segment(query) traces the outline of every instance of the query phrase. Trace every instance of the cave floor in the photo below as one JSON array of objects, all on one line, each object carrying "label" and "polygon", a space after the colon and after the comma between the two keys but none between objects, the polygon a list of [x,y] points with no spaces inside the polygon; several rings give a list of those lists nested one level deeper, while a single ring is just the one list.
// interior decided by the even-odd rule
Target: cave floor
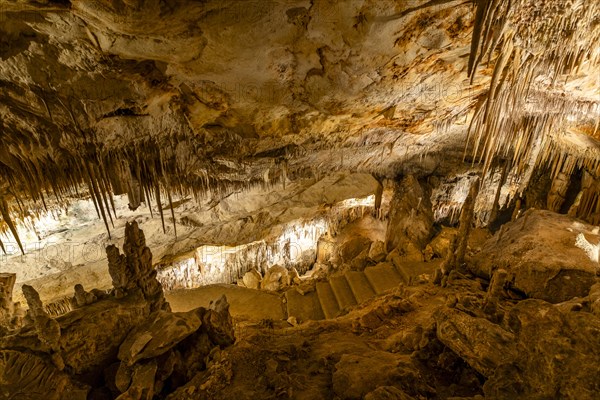
[{"label": "cave floor", "polygon": [[238,287],[234,285],[211,285],[193,289],[183,289],[166,292],[165,296],[171,307],[174,312],[184,312],[189,311],[198,307],[208,307],[210,303],[224,294],[227,298],[230,305],[230,311],[233,317],[240,320],[248,320],[259,321],[265,319],[280,320],[284,319],[285,314],[282,305],[281,299],[279,295],[259,290]]}]

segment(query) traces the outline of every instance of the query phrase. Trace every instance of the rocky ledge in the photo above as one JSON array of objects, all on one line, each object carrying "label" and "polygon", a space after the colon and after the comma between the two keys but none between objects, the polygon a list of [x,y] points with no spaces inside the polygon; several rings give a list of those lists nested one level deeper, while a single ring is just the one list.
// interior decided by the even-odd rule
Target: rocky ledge
[{"label": "rocky ledge", "polygon": [[121,399],[183,398],[200,386],[208,392],[215,383],[213,376],[221,367],[218,360],[220,349],[230,345],[235,341],[232,321],[227,300],[224,296],[207,308],[198,308],[185,313],[172,313],[152,265],[152,254],[146,245],[143,233],[134,222],[127,225],[123,255],[115,246],[108,246],[109,270],[115,287],[108,292],[96,290],[87,293],[80,284],[76,286],[70,312],[57,318],[49,316],[34,288],[25,284],[23,288],[29,307],[26,315],[11,303],[7,289],[2,304],[11,305],[3,308],[5,322],[0,340],[0,391],[6,398],[49,399]]}]

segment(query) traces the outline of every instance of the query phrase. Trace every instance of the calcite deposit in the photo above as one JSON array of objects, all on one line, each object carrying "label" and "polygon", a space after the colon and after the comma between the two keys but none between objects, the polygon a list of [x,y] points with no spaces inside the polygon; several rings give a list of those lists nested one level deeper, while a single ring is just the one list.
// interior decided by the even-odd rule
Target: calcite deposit
[{"label": "calcite deposit", "polygon": [[24,285],[23,289],[29,308],[22,327],[4,323],[5,330],[0,340],[2,356],[0,391],[9,398],[52,399],[151,399],[157,396],[163,398],[203,373],[200,383],[211,378],[206,372],[215,348],[230,346],[235,340],[229,306],[225,297],[219,298],[211,308],[198,308],[185,313],[172,313],[152,267],[150,250],[145,245],[144,233],[133,222],[127,228],[123,255],[114,247],[106,248],[112,263],[109,267],[115,283],[110,293],[100,299],[76,285],[73,300],[76,309],[55,319],[47,314],[38,294],[33,287]]},{"label": "calcite deposit", "polygon": [[600,343],[600,2],[596,0],[174,0],[0,0],[0,397],[10,399],[168,400],[235,399],[416,399],[486,400],[599,399]]}]

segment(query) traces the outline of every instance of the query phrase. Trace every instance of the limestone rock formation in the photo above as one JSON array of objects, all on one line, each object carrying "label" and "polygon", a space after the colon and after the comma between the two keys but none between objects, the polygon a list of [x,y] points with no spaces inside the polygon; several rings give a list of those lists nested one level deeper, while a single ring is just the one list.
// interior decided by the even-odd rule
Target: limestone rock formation
[{"label": "limestone rock formation", "polygon": [[15,305],[13,301],[13,290],[16,278],[16,274],[12,273],[0,273],[0,326],[11,327],[9,326],[15,325],[13,319],[15,315]]},{"label": "limestone rock formation", "polygon": [[385,249],[385,244],[381,241],[375,241],[371,243],[371,244],[368,255],[370,259],[377,263],[382,261],[386,259],[387,253]]},{"label": "limestone rock formation", "polygon": [[39,356],[21,351],[2,349],[0,353],[0,391],[5,398],[19,398],[37,400],[47,399],[52,400],[61,400],[65,399],[86,400],[89,388],[73,379],[66,373],[59,371],[56,367]]},{"label": "limestone rock formation", "polygon": [[156,274],[152,261],[152,254],[150,250],[146,245],[144,233],[139,228],[136,221],[127,224],[125,230],[125,242],[123,248],[124,254],[121,254],[116,246],[112,245],[108,246],[106,250],[108,259],[108,269],[113,281],[113,285],[115,293],[118,297],[132,293],[139,292],[150,305],[151,311],[162,310],[169,311],[169,306],[165,300],[161,285],[156,278]]},{"label": "limestone rock formation", "polygon": [[415,247],[422,251],[430,240],[433,233],[433,215],[429,193],[427,188],[422,185],[414,176],[408,175],[395,187],[393,197],[390,204],[390,211],[388,227],[386,235],[386,250],[391,252],[394,248],[398,248],[402,251],[411,247]]},{"label": "limestone rock formation", "polygon": [[97,296],[92,293],[88,292],[87,293],[81,284],[77,284],[74,288],[75,293],[74,296],[74,301],[76,306],[80,307],[91,304],[97,300]]},{"label": "limestone rock formation", "polygon": [[283,287],[290,285],[291,281],[290,276],[288,270],[283,267],[278,265],[274,265],[266,272],[264,276],[260,282],[260,288],[265,290],[276,291]]},{"label": "limestone rock formation", "polygon": [[536,211],[530,210],[521,218],[508,224],[493,237],[486,242],[481,252],[475,256],[471,269],[476,275],[489,279],[497,268],[506,268],[508,286],[524,293],[529,297],[537,298],[557,303],[576,297],[585,297],[597,279],[596,273],[597,265],[589,259],[584,251],[575,246],[577,230],[582,229],[592,232],[593,226],[575,223],[569,217],[546,211]]},{"label": "limestone rock formation", "polygon": [[134,223],[126,225],[128,237],[125,244],[125,255],[120,255],[114,246],[107,249],[116,288],[111,295],[101,295],[101,291],[86,292],[82,286],[77,286],[75,297],[77,308],[54,319],[47,314],[38,294],[31,286],[23,285],[23,291],[29,306],[28,317],[33,324],[0,336],[0,350],[2,361],[0,368],[0,391],[10,398],[45,399],[84,399],[89,398],[152,399],[155,395],[163,398],[204,371],[214,349],[231,345],[235,340],[229,306],[224,295],[209,308],[198,308],[185,313],[171,313],[161,288],[152,273],[151,254],[145,245],[143,232]]},{"label": "limestone rock formation", "polygon": [[262,277],[260,273],[260,272],[255,269],[253,269],[247,272],[246,272],[242,278],[242,281],[245,287],[253,289],[259,289],[261,283]]},{"label": "limestone rock formation", "polygon": [[[0,396],[10,399],[169,400],[321,399],[580,400],[600,399],[600,238],[597,226],[600,222],[600,0],[274,0],[99,0],[0,0]],[[14,302],[27,303],[27,313]]]},{"label": "limestone rock formation", "polygon": [[591,261],[595,262],[599,264],[598,268],[600,269],[600,242],[594,245],[588,241],[582,233],[577,235],[575,245],[585,251]]},{"label": "limestone rock formation", "polygon": [[520,302],[510,310],[501,327],[485,319],[474,317],[458,310],[442,309],[437,315],[437,336],[445,344],[488,379],[483,387],[486,398],[496,399],[533,398],[544,398],[594,399],[600,391],[595,368],[581,367],[595,365],[600,359],[600,338],[590,333],[599,330],[600,319],[587,313],[571,312],[564,314],[555,306],[543,301],[531,299]]}]

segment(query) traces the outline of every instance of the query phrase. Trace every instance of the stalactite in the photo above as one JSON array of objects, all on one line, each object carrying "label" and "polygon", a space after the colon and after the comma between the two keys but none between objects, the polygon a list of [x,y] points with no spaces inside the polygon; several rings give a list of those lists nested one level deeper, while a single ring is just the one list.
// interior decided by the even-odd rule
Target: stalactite
[{"label": "stalactite", "polygon": [[147,206],[151,215],[151,218],[154,218],[152,207],[150,199],[149,190],[147,186],[145,185],[141,185],[143,186],[143,190]]},{"label": "stalactite", "polygon": [[110,206],[107,197],[111,197],[109,193],[107,193],[107,189],[104,187],[102,178],[98,179],[98,176],[95,165],[91,165],[90,170],[92,174],[92,182],[96,185],[97,189],[97,193],[101,198],[101,200],[112,225],[114,230],[114,222],[112,216],[110,212]]},{"label": "stalactite", "polygon": [[[597,101],[571,98],[562,91],[556,91],[561,75],[569,76],[584,58],[592,69],[598,64],[600,57],[598,46],[600,42],[600,30],[577,29],[577,26],[592,26],[600,11],[600,2],[573,3],[556,0],[534,3],[523,0],[509,2],[497,0],[474,0],[476,10],[468,68],[468,73],[473,83],[478,65],[487,55],[489,64],[493,53],[498,50],[488,92],[476,106],[469,128],[469,140],[474,142],[473,155],[484,162],[484,176],[493,159],[499,155],[513,154],[513,163],[523,169],[522,163],[529,161],[534,142],[565,131],[564,121],[566,115],[578,114],[585,116],[593,115],[599,105]],[[552,84],[543,88],[534,80],[541,75],[548,76]]]},{"label": "stalactite", "polygon": [[169,189],[171,187],[170,186],[166,177],[165,179],[167,180],[167,184],[165,185],[170,209],[173,222],[174,234],[175,239],[177,239],[177,233],[176,220],[171,193]]},{"label": "stalactite", "polygon": [[89,177],[89,189],[90,193],[93,193],[93,198],[95,198],[95,201],[99,210],[107,231],[109,239],[111,239],[111,234],[103,204],[99,194],[97,186],[89,164],[85,161],[84,165],[87,173]]},{"label": "stalactite", "polygon": [[[103,189],[107,195],[107,197],[109,200],[115,219],[119,219],[116,212],[116,207],[114,202],[113,193],[111,190],[111,186],[109,178],[107,174],[107,171],[101,163],[98,169],[100,169],[101,179]],[[113,226],[114,229],[114,223]]]},{"label": "stalactite", "polygon": [[[5,223],[6,223],[14,237],[23,255],[25,254],[25,252],[19,236],[16,227],[11,218],[8,206],[6,199],[3,196],[0,200],[0,213]],[[6,254],[6,252],[3,246],[3,250]]]},{"label": "stalactite", "polygon": [[157,181],[154,187],[155,187],[155,198],[161,219],[162,226],[164,234],[165,232],[166,234],[166,229],[165,224],[163,211],[161,202],[160,193],[160,188],[158,183]]}]

